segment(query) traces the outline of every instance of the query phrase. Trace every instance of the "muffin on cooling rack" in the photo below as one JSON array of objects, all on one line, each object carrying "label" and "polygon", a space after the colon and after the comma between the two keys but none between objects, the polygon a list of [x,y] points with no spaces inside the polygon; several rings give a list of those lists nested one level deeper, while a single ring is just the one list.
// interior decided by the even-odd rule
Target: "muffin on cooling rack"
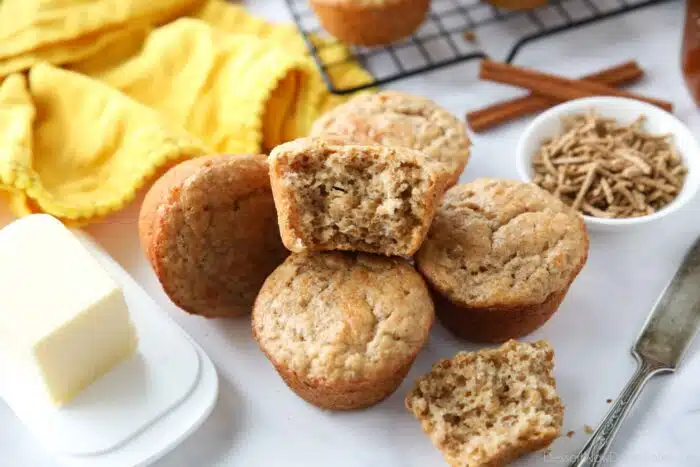
[{"label": "muffin on cooling rack", "polygon": [[417,30],[426,17],[430,4],[430,0],[311,0],[311,6],[325,29],[342,42],[354,45],[370,46],[385,45],[408,36]]},{"label": "muffin on cooling rack", "polygon": [[583,220],[562,202],[547,192],[534,185],[508,180],[480,179],[470,183],[457,185],[446,192],[428,234],[415,259],[418,267],[434,290],[438,317],[445,326],[457,336],[476,342],[501,342],[529,334],[545,323],[555,312],[587,259],[588,239]]}]

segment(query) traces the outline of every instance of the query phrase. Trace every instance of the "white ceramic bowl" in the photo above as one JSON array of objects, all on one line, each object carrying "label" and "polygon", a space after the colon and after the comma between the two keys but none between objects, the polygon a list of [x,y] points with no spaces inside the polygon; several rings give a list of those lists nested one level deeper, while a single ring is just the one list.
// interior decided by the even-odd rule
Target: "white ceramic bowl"
[{"label": "white ceramic bowl", "polygon": [[575,100],[560,104],[546,111],[535,118],[521,136],[517,147],[516,160],[518,174],[523,181],[531,181],[532,173],[531,159],[539,148],[543,140],[559,135],[563,132],[561,120],[564,116],[584,113],[593,109],[601,116],[615,119],[621,123],[631,123],[640,115],[646,115],[646,130],[654,134],[662,134],[669,133],[673,135],[673,141],[688,170],[682,191],[669,205],[650,215],[635,218],[613,219],[583,216],[588,227],[595,230],[616,230],[647,223],[660,219],[678,210],[694,197],[700,186],[700,146],[686,125],[670,113],[650,104],[632,99],[613,97],[592,97]]}]

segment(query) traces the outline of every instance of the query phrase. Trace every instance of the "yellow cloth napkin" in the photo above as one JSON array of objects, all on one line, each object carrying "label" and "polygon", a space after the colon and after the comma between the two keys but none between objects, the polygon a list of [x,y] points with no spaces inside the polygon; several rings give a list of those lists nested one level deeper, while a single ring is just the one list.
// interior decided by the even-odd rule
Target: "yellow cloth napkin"
[{"label": "yellow cloth napkin", "polygon": [[[307,133],[312,121],[326,109],[344,100],[329,94],[293,26],[269,24],[222,0],[203,2],[179,0],[31,0],[4,0],[0,5],[0,25],[11,25],[10,13],[22,19],[8,31],[0,32],[0,75],[33,66],[28,76],[12,74],[0,86],[0,188],[10,191],[12,210],[19,215],[42,211],[72,222],[87,223],[122,208],[155,172],[174,161],[207,153],[256,153]],[[333,79],[340,85],[365,83],[371,78],[357,64],[349,63],[335,69]],[[329,50],[327,60],[339,61],[347,57],[346,49],[339,47]],[[65,31],[57,26],[62,10],[67,15]],[[160,27],[156,26],[186,12],[187,16]],[[90,5],[91,19],[83,18],[86,4]],[[71,68],[64,71],[41,61]]]},{"label": "yellow cloth napkin", "polygon": [[134,197],[135,192],[162,165],[205,154],[207,149],[204,143],[165,119],[155,111],[127,97],[113,88],[84,76],[45,64],[39,64],[32,68],[28,76],[16,74],[7,78],[0,89],[0,134],[4,135],[0,153],[0,183],[12,193],[12,207],[18,215],[40,210],[70,221],[98,218],[121,208]]},{"label": "yellow cloth napkin", "polygon": [[[240,6],[235,6],[223,0],[209,0],[192,15],[224,31],[231,33],[253,35],[274,44],[285,50],[286,53],[305,56],[309,62],[306,44],[298,33],[295,26],[291,24],[272,24],[262,19],[251,16]],[[355,62],[350,59],[349,50],[336,41],[326,41],[316,38],[312,38],[316,43],[322,62],[328,65],[327,70],[333,83],[339,88],[348,88],[356,85],[365,84],[372,81],[372,76]],[[323,91],[320,98],[321,110],[325,110],[341,103],[348,98],[331,94]]]},{"label": "yellow cloth napkin", "polygon": [[200,6],[202,0],[4,0],[0,4],[0,76],[23,70],[43,61],[61,65],[78,61],[98,53],[105,47],[121,41],[134,28],[164,24]]},{"label": "yellow cloth napkin", "polygon": [[[272,146],[307,132],[320,107],[319,100],[325,91],[313,64],[303,55],[286,51],[254,36],[225,33],[197,19],[183,18],[156,30],[149,35],[140,53],[118,65],[103,72],[92,72],[93,76],[142,103],[161,112],[172,121],[208,143],[216,153],[257,153],[263,145],[263,125],[275,135],[264,146]],[[269,97],[283,80],[283,96],[277,96],[273,103]],[[266,113],[283,120],[262,125]],[[283,122],[294,127],[281,129]]]}]

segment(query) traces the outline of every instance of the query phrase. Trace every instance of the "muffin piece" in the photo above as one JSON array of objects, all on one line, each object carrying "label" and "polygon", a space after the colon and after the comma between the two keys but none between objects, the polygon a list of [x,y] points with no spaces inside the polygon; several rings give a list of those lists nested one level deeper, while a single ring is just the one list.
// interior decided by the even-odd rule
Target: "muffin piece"
[{"label": "muffin piece", "polygon": [[385,45],[410,35],[417,30],[426,17],[430,4],[430,0],[311,0],[311,6],[325,29],[331,34],[344,43],[355,45],[370,46]]},{"label": "muffin piece", "polygon": [[175,304],[187,312],[208,317],[231,317],[251,312],[255,297],[265,279],[285,258],[288,254],[281,241],[276,221],[276,214],[268,176],[268,166],[264,155],[246,156],[221,156],[205,157],[186,161],[172,168],[156,181],[147,194],[141,209],[139,221],[140,242],[165,292]]},{"label": "muffin piece", "polygon": [[443,163],[452,175],[449,185],[454,185],[458,180],[470,158],[471,144],[465,124],[447,111],[428,99],[396,91],[386,91],[375,94],[361,94],[325,114],[314,123],[311,130],[311,137],[326,137],[331,134],[371,141],[387,146],[406,147],[420,151],[430,158]]},{"label": "muffin piece", "polygon": [[435,291],[437,312],[441,322],[457,336],[477,342],[501,342],[531,333],[547,321],[558,308],[568,289],[587,259],[588,239],[582,218],[553,196],[532,184],[504,180],[480,179],[470,183],[455,186],[446,193],[427,237],[416,257],[418,267]]},{"label": "muffin piece", "polygon": [[332,136],[331,140],[315,139],[301,139],[275,147],[270,156],[270,175],[282,239],[287,248],[294,252],[335,250],[358,251],[388,255],[410,256],[419,248],[427,232],[449,175],[442,166],[427,159],[420,153],[406,148],[389,148],[376,145],[342,144]]},{"label": "muffin piece", "polygon": [[562,426],[564,408],[557,393],[552,373],[553,365],[553,351],[547,342],[523,343],[509,341],[497,349],[488,349],[470,353],[462,352],[450,360],[443,360],[433,366],[432,371],[418,380],[415,388],[406,398],[406,406],[421,423],[423,429],[451,467],[497,467],[506,465],[524,454],[547,447],[559,434]]},{"label": "muffin piece", "polygon": [[373,405],[393,393],[405,377],[416,355],[425,343],[434,319],[434,308],[426,285],[418,273],[403,260],[372,255],[333,252],[292,254],[265,282],[256,300],[253,315],[253,334],[260,347],[288,386],[303,399],[321,408],[340,410],[357,409]]}]

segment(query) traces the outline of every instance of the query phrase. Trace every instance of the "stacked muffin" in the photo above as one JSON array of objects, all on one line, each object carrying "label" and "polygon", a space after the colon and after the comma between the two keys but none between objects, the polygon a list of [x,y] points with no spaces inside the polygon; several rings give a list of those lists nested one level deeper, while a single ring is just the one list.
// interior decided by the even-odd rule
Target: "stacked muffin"
[{"label": "stacked muffin", "polygon": [[[471,145],[463,123],[429,100],[394,91],[356,97],[318,120],[309,137],[277,146],[269,156],[226,156],[186,162],[170,170],[151,189],[141,210],[140,227],[142,245],[166,293],[186,312],[212,317],[236,316],[252,311],[253,337],[286,384],[303,399],[323,409],[346,410],[372,406],[393,393],[402,382],[427,339],[435,316],[456,336],[476,342],[500,343],[531,333],[552,317],[587,258],[588,240],[582,219],[557,199],[534,185],[485,178],[464,184],[456,184],[469,158]],[[499,351],[488,350],[442,362],[421,381],[405,402],[453,465],[492,465],[551,442],[561,426],[562,410],[551,376],[552,352],[546,343],[527,344],[509,342]],[[505,390],[517,404],[490,413],[489,417],[507,416],[494,440],[480,418],[460,414],[459,387],[469,393],[478,380],[482,360],[495,368],[489,396],[476,397],[475,406]],[[528,426],[515,440],[502,439],[512,423],[522,426],[518,413],[529,413]],[[513,377],[534,387],[512,394]],[[539,386],[548,388],[547,398],[533,402]],[[467,431],[480,440],[455,443]],[[440,389],[445,383],[456,389],[450,394]],[[484,443],[499,447],[483,452]]]}]

